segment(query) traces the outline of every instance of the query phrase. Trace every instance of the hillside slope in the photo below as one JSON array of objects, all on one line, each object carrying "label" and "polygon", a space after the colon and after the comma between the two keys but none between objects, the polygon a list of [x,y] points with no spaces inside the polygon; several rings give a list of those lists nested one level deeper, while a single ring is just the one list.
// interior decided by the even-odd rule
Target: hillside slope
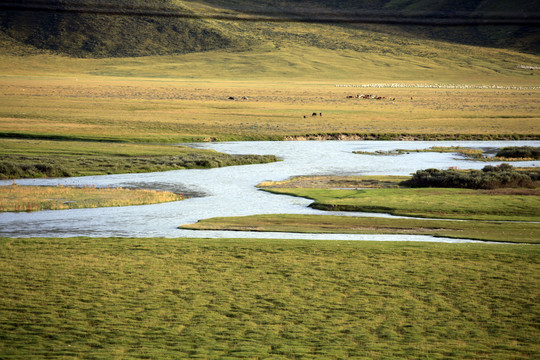
[{"label": "hillside slope", "polygon": [[[436,40],[441,40],[463,44],[505,48],[537,54],[540,53],[540,29],[537,21],[536,26],[528,25],[494,26],[495,25],[479,26],[474,24],[459,26],[437,26],[431,23],[425,26],[413,25],[390,25],[384,22],[391,15],[404,20],[408,17],[421,20],[432,20],[436,24],[440,16],[441,21],[455,19],[456,16],[476,18],[480,21],[496,17],[514,17],[520,19],[539,19],[540,0],[521,1],[501,0],[368,0],[361,1],[349,0],[336,1],[322,0],[261,0],[255,5],[249,0],[200,0],[213,6],[239,11],[270,13],[278,14],[282,12],[312,14],[321,13],[325,14],[366,15],[375,23],[355,25],[364,29],[369,29],[387,33]],[[381,24],[376,23],[376,18],[380,18]]]},{"label": "hillside slope", "polygon": [[[540,0],[516,2],[509,0],[428,1],[424,0],[369,0],[360,2],[351,0],[336,1],[322,0],[262,0],[255,3],[245,0],[196,0],[192,1],[154,0],[74,2],[70,0],[50,0],[45,3],[50,11],[18,11],[12,10],[0,12],[0,40],[0,46],[14,48],[13,43],[76,57],[126,57],[185,53],[222,49],[232,50],[245,49],[269,42],[278,46],[285,38],[292,42],[297,41],[324,48],[337,48],[342,43],[341,39],[324,39],[311,32],[311,23],[292,25],[287,22],[250,22],[217,20],[204,15],[258,15],[276,17],[294,15],[318,17],[327,14],[369,14],[374,17],[390,14],[402,14],[406,17],[417,14],[440,14],[451,19],[453,14],[463,13],[478,16],[533,14],[540,8]],[[536,54],[540,53],[540,28],[536,26],[426,26],[371,24],[331,24],[336,28],[374,32],[409,38],[439,40],[472,45],[507,48]],[[106,9],[135,11],[130,15],[108,15]],[[179,12],[187,17],[151,16],[155,11],[173,14]],[[347,47],[360,52],[365,44],[355,44],[349,38]],[[189,19],[192,14],[203,15],[203,19]],[[74,5],[83,11],[72,11]],[[20,0],[12,3],[28,4]],[[97,9],[106,13],[93,13]]]},{"label": "hillside slope", "polygon": [[[124,57],[196,52],[229,47],[237,47],[239,44],[206,21],[170,17],[128,16],[71,12],[65,12],[69,3],[62,0],[52,0],[48,2],[57,11],[5,11],[0,13],[0,29],[7,37],[24,44],[40,49],[48,50],[76,57]],[[117,3],[116,8],[139,9],[144,13],[148,9],[169,9],[179,10],[189,13],[189,10],[173,4],[168,0],[155,0],[151,2],[135,1],[128,4]],[[103,4],[84,8],[91,11],[107,9]]]}]

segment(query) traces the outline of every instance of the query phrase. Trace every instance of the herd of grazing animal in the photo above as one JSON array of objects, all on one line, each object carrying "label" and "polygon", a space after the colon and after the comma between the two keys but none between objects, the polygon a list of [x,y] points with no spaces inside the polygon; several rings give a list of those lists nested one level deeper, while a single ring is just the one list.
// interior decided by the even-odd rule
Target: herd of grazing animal
[{"label": "herd of grazing animal", "polygon": [[[320,116],[320,117],[324,116],[322,114],[322,112],[318,114],[315,112],[314,111],[311,115],[312,117],[316,116]],[[307,118],[306,114],[305,116],[304,114],[303,118]]]},{"label": "herd of grazing animal", "polygon": [[[352,98],[371,99],[380,100],[383,99],[387,99],[387,97],[383,96],[378,96],[370,94],[358,94],[355,96],[350,95],[345,98]],[[395,97],[391,98],[388,98],[393,101],[395,100]]]},{"label": "herd of grazing animal", "polygon": [[[346,96],[347,99],[357,98],[360,99],[371,99],[378,100],[387,99],[387,97],[383,96],[378,96],[370,94],[358,94],[354,96],[350,95]],[[227,98],[229,99],[227,100],[248,100],[247,96],[243,96],[239,98],[236,98],[231,96]],[[318,113],[314,112],[310,115],[313,117],[319,116],[322,117],[322,112]],[[389,100],[394,101],[395,101],[395,97],[391,97],[393,98],[388,98]],[[308,115],[303,115],[303,119],[307,118]],[[412,101],[412,96],[411,99]]]}]

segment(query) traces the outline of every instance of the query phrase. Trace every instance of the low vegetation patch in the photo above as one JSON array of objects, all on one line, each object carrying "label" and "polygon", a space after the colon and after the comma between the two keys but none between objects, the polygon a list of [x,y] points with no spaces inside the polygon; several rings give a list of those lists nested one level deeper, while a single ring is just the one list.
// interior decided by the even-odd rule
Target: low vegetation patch
[{"label": "low vegetation patch", "polygon": [[393,155],[399,155],[412,153],[419,152],[428,152],[451,153],[455,153],[460,154],[468,158],[471,158],[476,160],[484,158],[482,150],[478,149],[472,149],[459,146],[443,147],[436,146],[426,149],[399,149],[387,151],[381,151],[381,150],[373,152],[359,151],[352,152],[356,154],[369,155],[380,155],[384,156]]},{"label": "low vegetation patch", "polygon": [[274,155],[231,155],[210,150],[198,149],[182,146],[151,145],[143,144],[121,144],[115,143],[31,140],[2,139],[0,143],[0,179],[8,179],[46,177],[58,177],[129,173],[152,172],[181,169],[206,168],[274,162],[278,160]]},{"label": "low vegetation patch", "polygon": [[[540,190],[538,186],[538,174],[535,169],[515,168],[507,164],[503,164],[497,167],[487,166],[483,170],[461,171],[451,169],[445,171],[433,169],[418,171],[416,175],[404,181],[404,177],[383,176],[357,177],[299,177],[281,182],[265,182],[259,185],[262,189],[273,193],[304,197],[315,200],[310,206],[317,209],[335,211],[351,211],[385,213],[395,215],[434,218],[489,220],[536,221],[540,220],[537,209],[540,208]],[[454,177],[477,180],[477,173],[489,175],[481,179],[490,182],[480,188],[421,187],[411,188],[411,184],[417,175],[421,179],[431,176],[444,178],[446,173],[450,179]],[[486,185],[494,183],[493,179],[499,179],[504,185],[490,187]],[[525,185],[530,188],[509,187],[512,186]],[[437,186],[444,186],[443,181]],[[527,181],[519,182],[522,178]],[[331,186],[335,183],[340,186]]]},{"label": "low vegetation patch", "polygon": [[263,182],[258,185],[259,188],[336,188],[376,188],[399,187],[400,183],[410,178],[409,176],[329,176],[298,176],[282,181],[267,181]]},{"label": "low vegetation patch", "polygon": [[51,238],[47,239],[0,239],[0,357],[12,359],[45,358],[128,358],[132,359],[201,358],[463,358],[486,359],[533,358],[540,350],[537,320],[540,315],[539,291],[540,249],[532,246],[465,244],[440,244],[279,240],[127,239]]},{"label": "low vegetation patch", "polygon": [[454,169],[443,170],[435,169],[420,170],[413,174],[412,178],[403,182],[402,185],[413,187],[465,188],[474,189],[520,188],[518,187],[535,188],[540,187],[540,173],[537,169],[531,170],[519,170],[508,164],[502,164],[498,166],[486,166],[481,170],[476,170],[462,171]]},{"label": "low vegetation patch", "polygon": [[483,150],[479,149],[473,149],[459,146],[443,147],[436,146],[426,149],[416,149],[412,150],[406,149],[399,149],[388,151],[377,151],[373,152],[359,151],[354,151],[355,154],[370,155],[381,155],[385,156],[390,155],[399,155],[417,152],[428,152],[451,153],[459,154],[469,159],[480,161],[525,161],[538,160],[540,157],[540,148],[536,147],[506,147],[499,150],[495,156],[486,156]]},{"label": "low vegetation patch", "polygon": [[194,224],[183,225],[179,228],[195,230],[221,230],[244,231],[277,232],[310,233],[377,234],[393,234],[426,235],[441,237],[503,242],[524,243],[540,243],[540,224],[534,223],[467,221],[432,220],[422,219],[396,219],[376,217],[359,217],[324,215],[270,214],[239,217],[224,217],[204,219]]},{"label": "low vegetation patch", "polygon": [[490,220],[539,221],[540,193],[538,189],[520,189],[513,192],[501,192],[497,190],[490,191],[444,188],[406,188],[353,190],[286,188],[280,189],[268,189],[270,192],[309,198],[315,200],[310,206],[317,209],[333,211],[355,211],[364,212],[387,213],[395,215],[430,218]]},{"label": "low vegetation patch", "polygon": [[9,212],[52,210],[104,207],[119,206],[142,205],[182,200],[184,197],[182,195],[169,192],[148,190],[133,190],[118,188],[103,188],[87,187],[81,188],[58,186],[54,187],[46,186],[26,186],[13,185],[9,186],[0,186],[0,212]]}]

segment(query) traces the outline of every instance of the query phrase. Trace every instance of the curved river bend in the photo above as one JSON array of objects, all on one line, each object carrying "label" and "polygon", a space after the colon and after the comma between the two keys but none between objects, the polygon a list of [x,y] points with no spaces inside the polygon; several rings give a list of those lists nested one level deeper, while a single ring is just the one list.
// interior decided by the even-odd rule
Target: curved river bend
[{"label": "curved river bend", "polygon": [[[353,151],[386,151],[398,149],[422,149],[434,146],[462,146],[487,149],[509,146],[540,146],[540,141],[484,142],[458,142],[348,141],[307,141],[303,142],[240,142],[210,143],[190,145],[232,154],[274,154],[284,160],[276,163],[197,170],[183,170],[155,173],[114,175],[53,179],[28,179],[15,181],[21,185],[62,185],[81,186],[86,185],[162,189],[204,195],[177,202],[153,205],[107,208],[46,211],[27,213],[0,213],[0,236],[15,237],[71,237],[80,236],[103,237],[155,237],[250,238],[377,240],[442,241],[457,242],[461,240],[433,238],[428,236],[386,235],[303,234],[181,230],[177,228],[180,224],[192,223],[202,219],[221,216],[236,216],[277,213],[312,214],[329,214],[307,207],[311,200],[267,193],[256,189],[256,185],[265,180],[283,180],[295,175],[407,175],[420,169],[433,168],[445,169],[450,167],[482,169],[487,163],[470,161],[452,153],[413,153],[396,156],[353,155]],[[539,166],[539,161],[519,163],[520,166]],[[10,185],[13,181],[1,181],[0,185]],[[386,216],[380,214],[366,214],[371,216]]]}]

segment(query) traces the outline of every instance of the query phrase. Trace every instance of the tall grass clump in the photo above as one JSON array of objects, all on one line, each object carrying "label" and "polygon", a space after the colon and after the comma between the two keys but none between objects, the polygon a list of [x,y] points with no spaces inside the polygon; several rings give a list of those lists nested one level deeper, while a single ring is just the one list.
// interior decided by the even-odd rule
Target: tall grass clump
[{"label": "tall grass clump", "polygon": [[401,183],[403,185],[413,187],[433,187],[456,188],[481,189],[513,188],[518,187],[534,188],[540,186],[540,174],[537,170],[525,171],[519,171],[509,164],[504,163],[498,166],[493,166],[489,165],[480,170],[461,171],[454,169],[443,170],[435,169],[420,170],[413,174],[412,178]]}]

